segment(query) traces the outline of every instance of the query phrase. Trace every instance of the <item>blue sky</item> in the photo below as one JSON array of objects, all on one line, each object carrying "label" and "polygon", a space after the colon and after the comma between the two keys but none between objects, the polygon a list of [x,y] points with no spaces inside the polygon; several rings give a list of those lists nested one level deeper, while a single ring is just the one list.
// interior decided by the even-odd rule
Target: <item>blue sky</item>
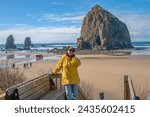
[{"label": "blue sky", "polygon": [[26,36],[30,36],[33,43],[41,43],[76,42],[76,39],[80,36],[80,32],[82,24],[83,17],[88,13],[95,4],[99,4],[102,7],[110,12],[117,17],[122,21],[127,24],[127,26],[130,32],[131,37],[131,41],[150,41],[150,4],[150,0],[0,0],[0,44],[4,44],[6,42],[6,38],[12,33],[15,39],[15,43],[23,43]]}]

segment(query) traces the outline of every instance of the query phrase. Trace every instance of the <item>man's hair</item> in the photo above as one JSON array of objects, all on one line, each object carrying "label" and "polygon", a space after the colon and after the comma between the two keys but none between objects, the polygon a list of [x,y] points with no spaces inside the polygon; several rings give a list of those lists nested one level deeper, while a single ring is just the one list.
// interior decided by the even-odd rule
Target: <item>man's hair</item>
[{"label": "man's hair", "polygon": [[75,52],[75,48],[71,47],[69,47],[68,50],[71,50],[69,51]]}]

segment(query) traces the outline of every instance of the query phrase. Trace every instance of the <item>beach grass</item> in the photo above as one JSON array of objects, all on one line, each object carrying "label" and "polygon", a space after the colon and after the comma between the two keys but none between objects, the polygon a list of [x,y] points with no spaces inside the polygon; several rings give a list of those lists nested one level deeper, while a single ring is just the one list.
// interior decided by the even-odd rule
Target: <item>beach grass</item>
[{"label": "beach grass", "polygon": [[26,78],[24,72],[23,72],[18,69],[14,69],[6,67],[7,68],[0,68],[0,86],[1,90],[5,91],[6,89],[12,86],[22,82],[26,80]]},{"label": "beach grass", "polygon": [[85,81],[81,81],[80,86],[86,97],[91,100],[94,99],[93,97],[94,87],[93,89],[93,84],[89,82]]},{"label": "beach grass", "polygon": [[0,87],[0,94],[4,93],[4,92]]},{"label": "beach grass", "polygon": [[141,100],[146,100],[148,95],[149,93],[150,95],[150,87],[145,87],[143,88],[139,87],[137,93],[139,96]]}]

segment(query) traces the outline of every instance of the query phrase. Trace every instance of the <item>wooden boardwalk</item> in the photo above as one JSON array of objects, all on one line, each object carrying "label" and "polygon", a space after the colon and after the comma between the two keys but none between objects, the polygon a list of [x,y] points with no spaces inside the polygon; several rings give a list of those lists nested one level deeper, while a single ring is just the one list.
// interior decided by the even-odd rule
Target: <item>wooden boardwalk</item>
[{"label": "wooden boardwalk", "polygon": [[[55,75],[54,76],[50,74],[47,74],[43,75],[33,79],[19,84],[11,87],[7,89],[5,93],[0,95],[0,99],[13,100],[64,100],[66,99],[65,92],[65,91],[62,85],[61,84],[61,74]],[[84,94],[81,88],[79,86],[78,96],[80,100],[86,100],[87,98]]]},{"label": "wooden boardwalk", "polygon": [[124,100],[140,100],[139,96],[137,96],[135,91],[133,83],[130,77],[126,75],[124,77]]},{"label": "wooden boardwalk", "polygon": [[[63,87],[61,84],[61,74],[56,75],[54,76],[50,74],[46,74],[44,75],[43,75],[28,81],[22,83],[11,87],[6,90],[7,91],[2,94],[0,94],[0,100],[36,100],[66,100],[65,91]],[[124,100],[138,100],[140,99],[136,94],[131,78],[129,76],[125,75],[124,78]],[[86,100],[88,99],[85,95],[81,88],[79,86],[78,95],[78,99],[81,100]]]}]

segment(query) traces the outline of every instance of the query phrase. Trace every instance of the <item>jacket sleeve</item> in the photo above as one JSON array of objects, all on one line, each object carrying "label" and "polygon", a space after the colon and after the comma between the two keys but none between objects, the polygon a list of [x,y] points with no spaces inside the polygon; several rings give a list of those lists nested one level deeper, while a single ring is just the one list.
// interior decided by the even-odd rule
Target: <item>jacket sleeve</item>
[{"label": "jacket sleeve", "polygon": [[71,61],[71,64],[76,67],[76,68],[80,66],[81,64],[80,60],[76,57],[73,57]]},{"label": "jacket sleeve", "polygon": [[56,74],[62,69],[63,65],[63,56],[58,62],[54,70],[54,74]]}]

